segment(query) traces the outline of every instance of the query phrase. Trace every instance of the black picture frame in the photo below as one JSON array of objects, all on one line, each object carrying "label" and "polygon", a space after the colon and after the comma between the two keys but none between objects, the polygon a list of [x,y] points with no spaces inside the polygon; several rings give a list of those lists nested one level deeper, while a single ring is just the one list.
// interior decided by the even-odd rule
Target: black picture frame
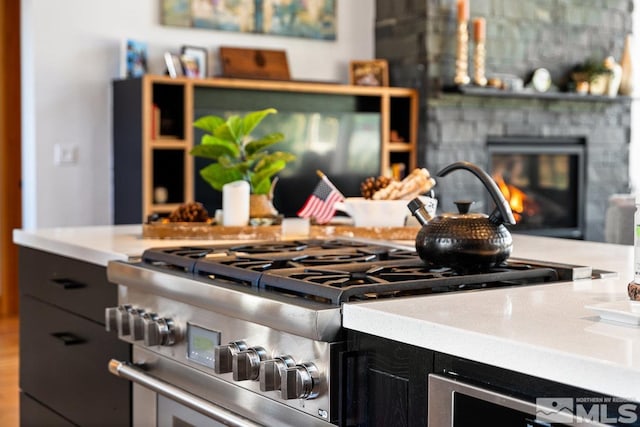
[{"label": "black picture frame", "polygon": [[181,57],[190,57],[194,59],[197,63],[198,75],[194,77],[207,78],[209,74],[208,57],[208,52],[206,48],[195,46],[183,45],[181,48]]}]

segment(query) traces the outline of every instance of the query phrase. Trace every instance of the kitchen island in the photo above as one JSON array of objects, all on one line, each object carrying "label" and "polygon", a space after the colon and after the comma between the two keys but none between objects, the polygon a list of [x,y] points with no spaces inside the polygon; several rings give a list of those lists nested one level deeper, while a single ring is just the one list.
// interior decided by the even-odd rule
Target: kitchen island
[{"label": "kitchen island", "polygon": [[[583,279],[570,282],[406,298],[389,299],[363,303],[347,303],[343,308],[343,324],[346,328],[497,367],[621,398],[640,401],[640,327],[601,320],[597,313],[584,306],[627,300],[626,285],[633,276],[633,248],[628,246],[518,235],[514,235],[514,257],[590,266],[597,270],[616,272],[597,279]],[[133,259],[148,247],[208,244],[213,241],[150,240],[141,238],[141,225],[86,227],[28,231],[16,229],[13,240],[19,245],[41,250],[103,266],[111,259]]]}]

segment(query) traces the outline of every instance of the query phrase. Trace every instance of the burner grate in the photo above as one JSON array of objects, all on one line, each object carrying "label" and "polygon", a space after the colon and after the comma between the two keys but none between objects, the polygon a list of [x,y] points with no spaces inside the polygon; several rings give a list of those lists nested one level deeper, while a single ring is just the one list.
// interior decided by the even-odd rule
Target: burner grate
[{"label": "burner grate", "polygon": [[285,293],[292,293],[314,299],[321,300],[334,304],[339,304],[349,301],[435,293],[509,286],[557,281],[559,276],[554,269],[550,268],[515,265],[513,269],[507,265],[493,269],[486,273],[468,274],[458,274],[448,269],[433,270],[421,265],[400,265],[395,263],[387,265],[381,264],[358,269],[337,267],[328,269],[297,269],[268,272],[261,276],[259,286],[268,289]]},{"label": "burner grate", "polygon": [[501,266],[482,273],[472,274],[461,274],[446,268],[431,269],[424,265],[415,251],[377,244],[338,239],[332,240],[316,240],[312,239],[282,242],[254,242],[245,244],[163,248],[149,249],[143,253],[142,262],[155,268],[169,272],[187,272],[215,285],[216,278],[232,286],[250,287],[337,305],[344,302],[393,297],[553,282],[591,277],[592,271],[589,267],[573,266],[524,260],[510,259]]}]

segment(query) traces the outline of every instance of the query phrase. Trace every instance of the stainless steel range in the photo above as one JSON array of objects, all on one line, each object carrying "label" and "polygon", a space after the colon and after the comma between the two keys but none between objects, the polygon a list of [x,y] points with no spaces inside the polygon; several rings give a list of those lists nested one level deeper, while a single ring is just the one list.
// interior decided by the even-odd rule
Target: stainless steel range
[{"label": "stainless steel range", "polygon": [[110,371],[134,382],[134,425],[306,425],[349,425],[357,410],[347,391],[356,374],[348,368],[350,358],[341,324],[341,306],[345,303],[439,293],[527,285],[592,277],[593,271],[588,267],[544,264],[528,260],[511,259],[498,268],[478,274],[458,274],[445,268],[428,269],[412,249],[387,243],[345,240],[310,240],[148,249],[137,262],[110,262],[107,269],[109,280],[118,284],[118,306],[106,308],[107,330],[115,331],[121,339],[133,344],[133,361],[111,361]]}]

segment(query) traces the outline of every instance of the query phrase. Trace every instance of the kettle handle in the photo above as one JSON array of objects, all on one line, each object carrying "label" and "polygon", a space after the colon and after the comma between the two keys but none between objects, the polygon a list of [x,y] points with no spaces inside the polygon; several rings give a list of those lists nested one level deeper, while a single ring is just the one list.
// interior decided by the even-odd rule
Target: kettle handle
[{"label": "kettle handle", "polygon": [[465,169],[471,172],[480,179],[492,197],[496,205],[496,209],[490,214],[489,219],[495,223],[507,223],[512,225],[516,225],[516,222],[508,202],[499,189],[495,181],[489,176],[487,172],[483,170],[473,163],[466,161],[460,161],[451,164],[445,167],[436,174],[436,176],[442,177],[457,169]]}]

